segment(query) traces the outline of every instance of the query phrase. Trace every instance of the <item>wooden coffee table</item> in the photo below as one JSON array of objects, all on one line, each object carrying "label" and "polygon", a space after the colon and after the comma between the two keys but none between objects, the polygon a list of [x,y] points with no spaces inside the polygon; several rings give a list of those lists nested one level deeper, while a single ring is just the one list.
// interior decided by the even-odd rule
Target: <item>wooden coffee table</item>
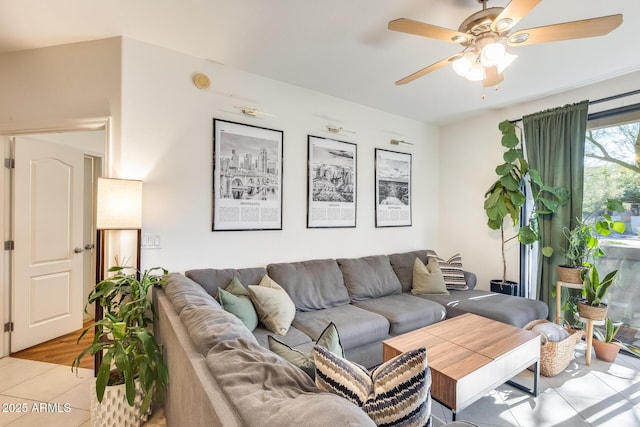
[{"label": "wooden coffee table", "polygon": [[[468,406],[493,389],[506,382],[533,395],[538,396],[540,346],[539,334],[510,325],[472,314],[466,314],[383,341],[383,359],[386,361],[406,351],[426,346],[428,354],[428,363],[431,370],[432,381],[431,396],[452,411],[454,421],[457,412]],[[534,364],[533,388],[529,388],[511,381],[512,377]]]}]

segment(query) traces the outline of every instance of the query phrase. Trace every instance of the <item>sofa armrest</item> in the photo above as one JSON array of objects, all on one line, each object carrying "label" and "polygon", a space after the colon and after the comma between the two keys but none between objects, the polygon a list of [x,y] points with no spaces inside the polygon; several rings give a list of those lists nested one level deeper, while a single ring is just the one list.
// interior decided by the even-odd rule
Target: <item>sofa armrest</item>
[{"label": "sofa armrest", "polygon": [[475,273],[474,273],[466,271],[462,272],[464,273],[465,280],[469,290],[475,289],[477,282],[477,277]]}]

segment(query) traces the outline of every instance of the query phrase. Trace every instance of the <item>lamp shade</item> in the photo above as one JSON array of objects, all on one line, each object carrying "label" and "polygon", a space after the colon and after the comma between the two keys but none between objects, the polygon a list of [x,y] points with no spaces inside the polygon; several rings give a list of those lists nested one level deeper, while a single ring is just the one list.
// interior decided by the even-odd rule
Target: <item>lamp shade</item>
[{"label": "lamp shade", "polygon": [[97,185],[97,204],[96,229],[141,229],[142,225],[142,181],[136,180],[131,180],[107,178],[99,178]]}]

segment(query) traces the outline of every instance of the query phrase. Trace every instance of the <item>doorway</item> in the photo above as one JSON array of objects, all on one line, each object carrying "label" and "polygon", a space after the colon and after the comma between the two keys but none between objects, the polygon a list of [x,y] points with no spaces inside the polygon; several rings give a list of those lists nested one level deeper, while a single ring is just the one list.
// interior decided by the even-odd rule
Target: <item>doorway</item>
[{"label": "doorway", "polygon": [[[8,179],[6,169],[1,183],[4,193],[13,193],[4,199],[2,220],[5,225],[4,233],[13,243],[13,248],[5,252],[2,275],[6,284],[2,290],[0,313],[5,321],[9,320],[10,325],[0,346],[0,357],[45,342],[49,345],[57,339],[61,342],[69,342],[76,347],[75,340],[69,340],[67,335],[75,333],[83,327],[83,320],[92,316],[92,309],[84,313],[84,303],[95,282],[95,182],[102,172],[106,143],[106,127],[105,122],[91,130],[22,133],[7,139],[9,157],[16,159]],[[29,159],[27,176],[16,172],[24,152],[32,150],[35,144],[36,148],[35,160]],[[42,271],[43,266],[65,261],[70,260],[60,271]],[[72,226],[65,227],[67,223],[72,223],[72,201],[80,201],[77,211],[78,221]],[[74,195],[64,195],[57,188],[67,186],[74,189]],[[46,203],[53,203],[44,214],[33,213]],[[76,163],[64,158],[63,154],[72,153]],[[35,295],[35,300],[24,300],[24,294]],[[26,241],[19,229],[25,227],[27,223]],[[65,326],[51,326],[62,320]],[[72,174],[79,180],[72,185]],[[41,150],[50,150],[41,156]],[[25,186],[24,180],[33,181]],[[29,221],[23,221],[26,216],[30,217]]]}]

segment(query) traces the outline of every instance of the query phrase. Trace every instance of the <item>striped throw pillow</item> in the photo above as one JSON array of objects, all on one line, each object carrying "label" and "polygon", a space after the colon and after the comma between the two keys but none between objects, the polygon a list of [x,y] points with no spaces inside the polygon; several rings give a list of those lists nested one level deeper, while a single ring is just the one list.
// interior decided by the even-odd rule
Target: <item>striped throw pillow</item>
[{"label": "striped throw pillow", "polygon": [[322,390],[344,397],[363,409],[372,420],[379,426],[431,426],[431,399],[430,395],[431,377],[427,362],[427,350],[423,348],[406,352],[384,363],[371,372],[362,367],[332,353],[323,347],[315,346],[313,352],[316,368],[316,386]]},{"label": "striped throw pillow", "polygon": [[439,266],[443,274],[446,286],[448,290],[468,290],[468,288],[464,274],[461,255],[457,253],[447,260],[440,257],[432,250],[427,251],[427,256],[436,258]]}]

